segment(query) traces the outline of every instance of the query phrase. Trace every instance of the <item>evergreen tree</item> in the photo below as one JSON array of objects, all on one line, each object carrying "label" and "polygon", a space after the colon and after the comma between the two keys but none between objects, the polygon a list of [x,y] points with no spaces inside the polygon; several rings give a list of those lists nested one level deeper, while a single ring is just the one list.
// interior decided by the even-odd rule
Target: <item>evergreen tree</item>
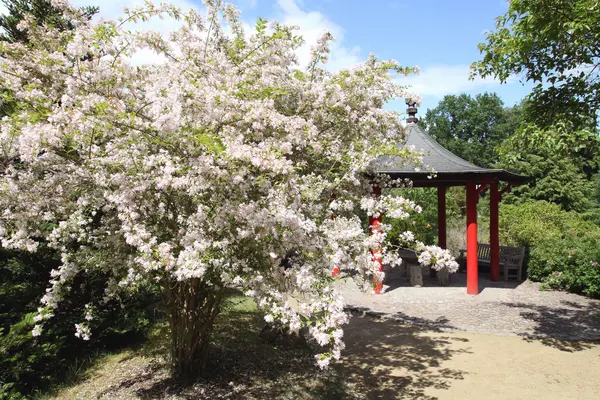
[{"label": "evergreen tree", "polygon": [[[37,24],[46,24],[59,27],[63,30],[73,29],[72,23],[68,20],[64,18],[61,11],[53,6],[49,0],[2,0],[2,2],[8,10],[8,14],[0,15],[0,41],[12,43],[20,42],[23,43],[28,43],[27,33],[23,30],[18,29],[18,25],[26,15],[32,15]],[[12,94],[4,88],[0,88],[0,117],[11,114],[14,110],[12,99]],[[99,8],[95,6],[87,6],[80,9],[88,19],[98,12]]]},{"label": "evergreen tree", "polygon": [[[28,43],[27,33],[17,27],[26,15],[29,14],[33,16],[37,24],[47,24],[58,27],[62,30],[66,30],[73,29],[72,23],[68,20],[64,18],[61,11],[53,6],[49,0],[2,0],[8,11],[8,15],[0,15],[0,27],[4,30],[0,36],[0,40],[13,43],[17,42]],[[98,12],[99,8],[95,6],[88,6],[80,8],[83,14],[90,18]]]}]

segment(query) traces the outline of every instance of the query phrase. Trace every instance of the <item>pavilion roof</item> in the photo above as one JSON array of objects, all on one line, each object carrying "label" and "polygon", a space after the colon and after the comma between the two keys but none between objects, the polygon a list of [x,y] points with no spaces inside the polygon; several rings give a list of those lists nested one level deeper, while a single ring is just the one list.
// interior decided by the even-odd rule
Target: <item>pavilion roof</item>
[{"label": "pavilion roof", "polygon": [[[415,150],[424,152],[423,165],[417,172],[415,164],[403,164],[397,156],[380,156],[373,161],[374,172],[378,174],[385,174],[395,179],[401,179],[408,178],[412,180],[415,187],[424,186],[461,186],[472,180],[478,183],[492,179],[516,184],[524,182],[527,178],[523,176],[500,169],[483,168],[473,164],[457,156],[438,143],[424,130],[417,124],[413,114],[407,125],[407,134],[406,141],[400,146],[414,146]],[[435,171],[435,175],[431,177],[431,170]]]}]

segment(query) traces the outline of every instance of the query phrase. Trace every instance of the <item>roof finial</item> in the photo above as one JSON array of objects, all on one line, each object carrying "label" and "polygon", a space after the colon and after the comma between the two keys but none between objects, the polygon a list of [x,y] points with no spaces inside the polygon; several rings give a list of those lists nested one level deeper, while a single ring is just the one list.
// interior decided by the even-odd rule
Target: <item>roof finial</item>
[{"label": "roof finial", "polygon": [[408,105],[407,112],[409,116],[407,119],[407,123],[416,123],[418,122],[418,118],[416,118],[416,115],[418,110],[416,106],[417,104],[418,103],[410,99],[406,99],[406,104]]}]

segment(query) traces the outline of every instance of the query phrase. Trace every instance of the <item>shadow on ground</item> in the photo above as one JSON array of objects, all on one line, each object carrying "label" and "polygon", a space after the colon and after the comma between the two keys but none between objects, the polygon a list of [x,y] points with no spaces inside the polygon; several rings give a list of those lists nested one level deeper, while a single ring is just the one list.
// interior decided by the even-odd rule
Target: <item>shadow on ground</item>
[{"label": "shadow on ground", "polygon": [[[444,288],[451,287],[466,288],[466,272],[458,272],[450,275],[450,281],[448,286],[440,286],[435,276],[431,276],[426,273],[423,273],[423,287],[439,288],[443,290]],[[505,281],[501,279],[497,281],[491,281],[489,278],[489,272],[480,272],[478,277],[479,291],[480,292],[487,288],[515,289],[523,283],[522,281],[511,280]],[[409,277],[401,276],[392,273],[391,278],[385,282],[387,286],[386,293],[402,288],[412,287]]]},{"label": "shadow on ground", "polygon": [[[306,344],[297,344],[284,343],[272,344],[266,342],[258,336],[265,323],[261,315],[254,309],[239,311],[230,311],[216,326],[207,374],[191,382],[172,378],[165,363],[150,362],[141,370],[121,379],[104,390],[98,397],[116,399],[132,398],[145,399],[160,399],[164,398],[181,399],[268,399],[282,398],[305,399],[321,398],[326,399],[341,399],[352,398],[339,374],[334,369],[323,373],[315,366],[314,353]],[[168,351],[168,333],[166,329],[157,344],[137,350],[136,356],[152,359]],[[135,361],[127,357],[123,362]]]},{"label": "shadow on ground", "polygon": [[464,379],[465,372],[440,367],[442,362],[450,359],[456,352],[467,353],[468,349],[457,349],[451,343],[458,341],[464,342],[468,340],[441,335],[428,335],[432,330],[404,324],[390,320],[382,320],[366,317],[354,317],[345,330],[347,347],[343,362],[337,368],[346,375],[346,382],[361,398],[372,399],[434,399],[426,394],[426,388],[447,389],[453,380]]},{"label": "shadow on ground", "polygon": [[[211,399],[434,399],[426,394],[428,388],[447,389],[453,380],[463,379],[465,373],[458,370],[443,368],[439,365],[457,353],[468,352],[466,344],[457,346],[455,342],[467,342],[467,339],[451,338],[442,333],[431,334],[435,329],[404,324],[395,321],[369,317],[353,317],[345,329],[346,350],[341,361],[326,371],[319,370],[314,361],[315,351],[307,346],[275,345],[266,343],[258,337],[263,321],[255,311],[230,313],[227,323],[221,324],[214,344],[209,375],[192,382],[179,381],[170,377],[164,365],[152,361],[101,391],[97,397],[116,399],[132,398],[145,399],[159,399],[163,398],[182,399],[196,398]],[[158,347],[151,346],[141,351],[140,356],[154,359]],[[126,358],[121,361],[127,363],[135,360]]]},{"label": "shadow on ground", "polygon": [[600,303],[590,303],[585,305],[568,301],[562,301],[560,306],[545,306],[522,303],[502,303],[507,306],[520,309],[520,316],[524,319],[532,321],[536,324],[532,333],[523,334],[525,341],[537,340],[546,345],[562,351],[571,352],[579,351],[591,348],[600,341]]}]

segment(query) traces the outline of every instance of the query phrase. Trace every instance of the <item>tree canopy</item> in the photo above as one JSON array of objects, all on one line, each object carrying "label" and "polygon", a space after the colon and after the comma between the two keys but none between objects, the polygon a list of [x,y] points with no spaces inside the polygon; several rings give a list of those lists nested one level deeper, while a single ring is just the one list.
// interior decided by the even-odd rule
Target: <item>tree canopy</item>
[{"label": "tree canopy", "polygon": [[434,109],[427,110],[424,118],[419,123],[428,130],[429,134],[447,149],[461,157],[477,165],[484,167],[492,166],[498,159],[494,148],[515,131],[520,122],[520,107],[506,108],[497,94],[493,93],[487,93],[479,94],[474,97],[464,93],[459,95],[446,95]]},{"label": "tree canopy", "polygon": [[518,76],[525,80],[536,84],[530,96],[533,116],[537,122],[547,126],[562,118],[566,118],[576,124],[595,125],[593,121],[600,105],[600,1],[596,0],[510,0],[508,12],[496,19],[496,30],[487,33],[486,42],[479,44],[483,58],[472,65],[472,74],[484,77],[493,76],[505,83],[511,76]]}]

